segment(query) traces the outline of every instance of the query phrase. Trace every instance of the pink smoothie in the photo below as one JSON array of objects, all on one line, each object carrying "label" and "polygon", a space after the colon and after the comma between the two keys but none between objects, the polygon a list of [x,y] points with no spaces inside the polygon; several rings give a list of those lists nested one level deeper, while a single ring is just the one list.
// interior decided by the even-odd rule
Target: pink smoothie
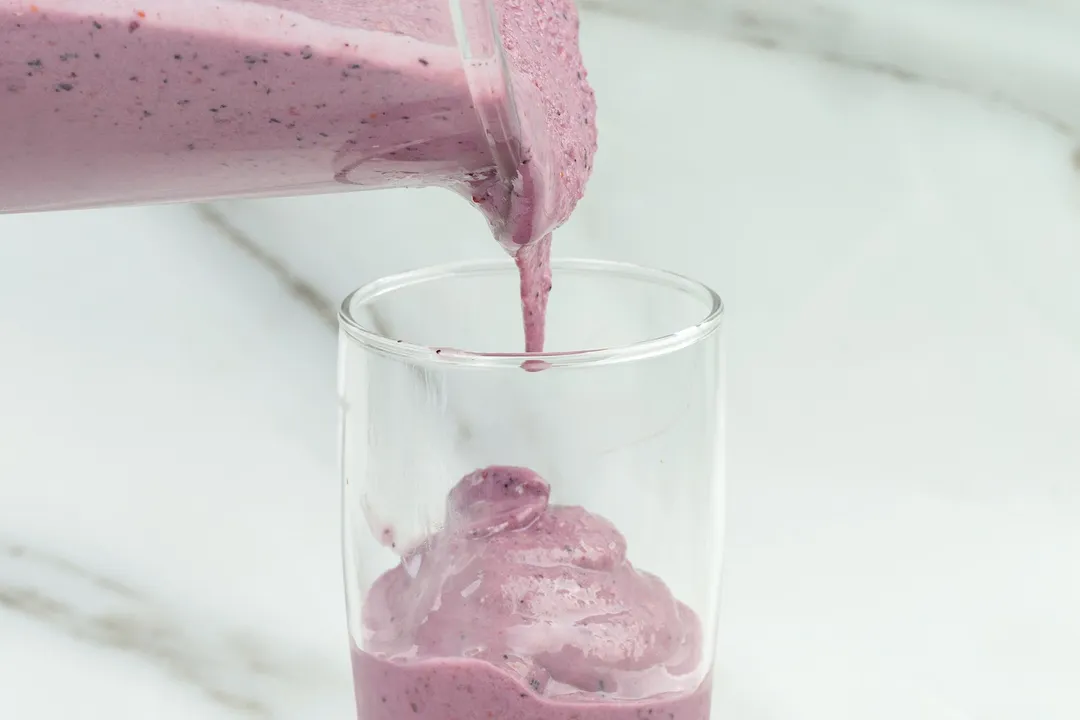
[{"label": "pink smoothie", "polygon": [[610,522],[579,507],[548,505],[550,486],[537,475],[523,468],[491,467],[465,476],[451,492],[445,526],[417,548],[405,551],[400,565],[377,579],[363,606],[361,648],[353,651],[359,720],[499,718],[505,720],[629,720],[633,719],[702,720],[709,718],[709,682],[702,672],[701,629],[697,616],[672,595],[659,578],[635,569],[627,559],[625,539]]},{"label": "pink smoothie", "polygon": [[[571,0],[496,0],[494,4],[507,62],[505,76],[495,64],[482,71],[496,90],[474,103],[455,38],[447,0],[42,0],[0,0],[0,212],[245,196],[333,192],[353,188],[438,185],[452,189],[480,206],[499,241],[520,260],[528,349],[542,348],[544,308],[550,283],[548,234],[568,217],[583,191],[596,147],[595,106],[577,47],[577,16]],[[488,136],[479,118],[497,108],[513,117],[509,135]],[[497,166],[495,148],[514,159],[514,167]]]}]

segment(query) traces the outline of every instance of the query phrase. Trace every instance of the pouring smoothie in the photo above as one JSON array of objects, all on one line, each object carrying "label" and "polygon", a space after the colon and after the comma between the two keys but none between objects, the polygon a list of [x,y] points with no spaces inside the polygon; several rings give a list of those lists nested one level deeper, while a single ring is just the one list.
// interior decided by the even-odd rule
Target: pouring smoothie
[{"label": "pouring smoothie", "polygon": [[[444,186],[474,202],[489,220],[496,238],[520,261],[528,348],[539,351],[543,342],[543,315],[551,276],[546,266],[551,231],[566,220],[583,191],[596,147],[595,105],[577,49],[577,15],[570,0],[495,0],[489,20],[486,2],[462,2],[472,13],[457,30],[448,0],[326,2],[322,0],[0,0],[0,212],[6,212],[248,196],[312,193],[397,186]],[[458,37],[489,21],[489,36],[500,40],[483,63],[464,62]],[[507,120],[505,128],[484,121],[491,116]]]},{"label": "pouring smoothie", "polygon": [[[517,259],[527,352],[543,350],[551,232],[567,219],[584,191],[596,148],[595,104],[578,49],[578,17],[570,0],[388,0],[0,0],[0,212],[414,186],[441,186],[460,194],[484,213],[496,239]],[[610,523],[580,508],[548,507],[548,485],[527,470],[494,468],[466,477],[451,494],[451,518],[425,551],[415,550],[373,587],[364,613],[370,635],[353,651],[360,720],[499,718],[503,720],[706,720],[709,688],[696,673],[701,624],[658,578],[636,571],[626,559],[623,538]]]}]

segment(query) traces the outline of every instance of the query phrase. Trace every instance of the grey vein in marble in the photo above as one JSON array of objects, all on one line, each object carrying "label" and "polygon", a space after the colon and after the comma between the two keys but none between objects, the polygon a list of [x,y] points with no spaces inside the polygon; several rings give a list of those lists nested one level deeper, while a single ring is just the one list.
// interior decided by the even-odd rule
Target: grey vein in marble
[{"label": "grey vein in marble", "polygon": [[[288,292],[316,315],[321,321],[335,331],[338,325],[336,305],[327,297],[308,282],[295,273],[281,260],[264,249],[258,242],[236,226],[218,209],[212,205],[200,204],[195,206],[197,214],[223,237],[246,253],[258,264],[271,273]],[[377,310],[373,308],[368,311],[371,316],[374,329],[386,337],[393,337],[392,332],[385,320]]]},{"label": "grey vein in marble", "polygon": [[[336,306],[332,301],[289,268],[287,264],[262,248],[256,240],[230,222],[220,210],[211,205],[201,204],[196,206],[196,211],[203,220],[226,240],[242,250],[253,260],[273,275],[287,292],[313,312],[326,325],[333,330],[338,328]],[[392,338],[395,334],[388,321],[376,308],[369,308],[367,312],[372,328],[382,336]],[[468,423],[453,410],[447,410],[445,421],[455,426],[456,437],[466,439],[473,435]],[[411,370],[418,384],[426,385],[429,380],[423,368],[412,366]],[[343,399],[339,399],[342,408],[348,407]]]},{"label": "grey vein in marble", "polygon": [[195,632],[189,630],[190,623],[172,615],[164,605],[124,583],[81,566],[65,558],[18,544],[0,542],[0,608],[36,621],[83,643],[129,653],[154,665],[169,678],[197,690],[214,703],[245,717],[272,720],[282,717],[272,699],[283,691],[322,682],[317,677],[333,677],[333,672],[316,658],[297,659],[294,653],[284,653],[246,632],[223,629]]},{"label": "grey vein in marble", "polygon": [[290,294],[315,314],[321,321],[332,329],[337,330],[337,312],[335,304],[308,282],[295,273],[279,259],[264,249],[253,238],[230,222],[222,212],[211,205],[201,204],[196,206],[196,212],[204,222],[214,229],[224,238],[247,254],[260,265],[271,273]]}]

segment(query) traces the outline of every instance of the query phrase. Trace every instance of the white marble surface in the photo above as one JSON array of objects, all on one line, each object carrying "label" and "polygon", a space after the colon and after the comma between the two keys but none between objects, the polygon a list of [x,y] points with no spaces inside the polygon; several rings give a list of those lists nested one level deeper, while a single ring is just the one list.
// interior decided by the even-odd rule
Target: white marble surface
[{"label": "white marble surface", "polygon": [[0,718],[48,718],[71,715],[117,718],[349,717],[349,693],[340,580],[335,463],[334,336],[241,251],[219,239],[186,207],[4,217],[0,223],[0,335],[3,339],[0,386]]},{"label": "white marble surface", "polygon": [[[782,718],[1072,719],[1080,712],[1080,525],[1080,287],[1080,211],[1069,127],[984,95],[878,66],[838,62],[779,43],[718,42],[589,16],[584,40],[601,105],[602,150],[588,198],[556,244],[561,254],[610,256],[688,272],[720,288],[730,310],[730,533],[718,716],[770,720]],[[219,204],[208,221],[192,208],[166,208],[0,218],[0,718],[348,718],[350,707],[338,565],[333,391],[334,341],[326,312],[348,289],[379,274],[437,261],[497,253],[464,203],[432,191]]]}]

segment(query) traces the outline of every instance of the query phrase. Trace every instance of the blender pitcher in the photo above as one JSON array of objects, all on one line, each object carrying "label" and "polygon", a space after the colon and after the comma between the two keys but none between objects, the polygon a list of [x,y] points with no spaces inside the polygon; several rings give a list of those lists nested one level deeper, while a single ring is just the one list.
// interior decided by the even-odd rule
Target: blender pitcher
[{"label": "blender pitcher", "polygon": [[0,213],[157,202],[318,193],[399,186],[443,185],[469,196],[470,189],[513,177],[516,116],[491,0],[141,0],[0,0]]}]

